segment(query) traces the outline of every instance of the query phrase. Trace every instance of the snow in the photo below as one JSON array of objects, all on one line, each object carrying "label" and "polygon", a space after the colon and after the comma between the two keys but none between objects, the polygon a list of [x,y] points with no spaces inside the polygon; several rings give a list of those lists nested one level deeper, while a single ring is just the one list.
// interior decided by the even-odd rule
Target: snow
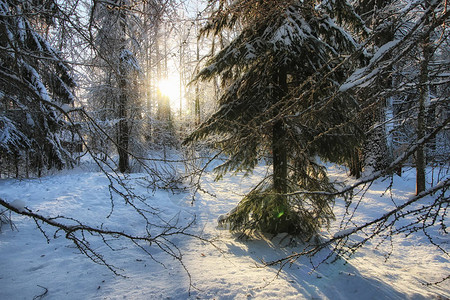
[{"label": "snow", "polygon": [[0,148],[9,153],[15,151],[10,148],[20,147],[20,143],[27,143],[27,138],[19,131],[17,129],[14,123],[6,117],[0,115]]},{"label": "snow", "polygon": [[302,44],[303,41],[308,38],[311,38],[311,29],[306,21],[299,15],[287,9],[286,14],[286,18],[281,25],[275,29],[269,26],[266,30],[264,34],[269,41],[275,51],[279,49],[288,49],[296,43]]},{"label": "snow", "polygon": [[11,202],[10,205],[19,211],[22,212],[26,211],[26,203],[24,201],[20,200],[15,200]]},{"label": "snow", "polygon": [[35,123],[30,113],[27,112],[26,114],[27,124],[31,127],[35,127]]},{"label": "snow", "polygon": [[363,73],[368,69],[364,68],[360,68],[362,69],[357,69],[347,80],[344,84],[342,84],[339,90],[340,92],[344,92],[357,86],[360,87],[367,87],[376,77],[380,71],[380,68],[375,68],[368,74]]},{"label": "snow", "polygon": [[381,58],[389,51],[393,48],[397,46],[401,40],[392,40],[381,46],[376,52],[372,58],[370,62],[370,65],[374,64],[376,62]]},{"label": "snow", "polygon": [[127,49],[123,49],[120,53],[120,58],[121,64],[125,67],[127,71],[140,71],[140,67],[138,62],[131,51]]},{"label": "snow", "polygon": [[66,104],[62,104],[60,108],[62,108],[60,109],[66,113],[69,113],[72,109],[72,107],[70,105]]},{"label": "snow", "polygon": [[356,228],[347,228],[349,229],[345,229],[335,233],[333,236],[335,238],[343,237],[352,233],[354,232],[352,231],[356,231]]},{"label": "snow", "polygon": [[[58,232],[56,240],[48,227],[50,244],[28,218],[12,214],[17,231],[4,224],[0,232],[0,299],[31,299],[46,292],[44,299],[285,299],[415,299],[450,298],[449,285],[428,286],[423,283],[437,281],[448,275],[450,270],[449,258],[443,255],[421,235],[399,236],[395,242],[393,252],[389,260],[385,262],[384,252],[391,250],[389,244],[376,247],[377,241],[356,253],[352,258],[323,263],[316,269],[312,268],[309,258],[300,258],[280,271],[277,267],[260,267],[262,261],[276,260],[303,249],[303,244],[283,234],[274,237],[259,234],[247,239],[241,239],[216,225],[218,217],[230,211],[244,194],[265,175],[266,167],[259,166],[251,176],[225,176],[222,181],[215,182],[213,173],[203,177],[202,187],[216,195],[200,194],[193,206],[189,205],[193,196],[188,193],[173,193],[166,191],[148,189],[144,182],[145,174],[133,174],[126,180],[135,193],[142,196],[148,204],[160,211],[160,217],[166,220],[174,219],[186,224],[196,215],[196,221],[190,232],[214,241],[214,246],[193,237],[173,236],[170,241],[178,247],[183,255],[183,262],[190,274],[193,286],[189,291],[190,278],[179,262],[156,247],[148,247],[156,262],[132,245],[123,241],[114,245],[114,252],[100,241],[93,239],[91,245],[122,271],[123,277],[116,276],[103,266],[97,265],[84,256]],[[112,216],[108,188],[109,181],[105,174],[80,168],[61,172],[38,179],[0,179],[0,198],[8,202],[20,198],[22,202],[17,204],[44,215],[74,217],[91,225],[100,224],[108,228],[139,232],[143,220],[118,197],[112,197],[115,204]],[[414,192],[414,170],[406,170],[402,177],[395,177],[392,195],[385,192],[390,180],[377,180],[360,203],[358,213],[353,221],[357,224],[381,215],[394,205],[406,201]],[[340,218],[345,210],[345,201],[337,200],[335,207],[337,219],[325,237],[339,236],[349,232],[356,225],[340,228]],[[329,166],[333,179],[345,180],[349,186],[352,182],[341,167]],[[317,264],[330,253],[324,250],[311,260]],[[355,240],[364,238],[362,234],[349,238]]]},{"label": "snow", "polygon": [[18,38],[21,43],[25,43],[26,35],[26,29],[25,20],[22,18],[17,18],[17,26]]},{"label": "snow", "polygon": [[381,67],[375,67],[385,55],[399,44],[401,40],[394,40],[388,42],[379,48],[375,53],[371,59],[368,65],[362,68],[357,69],[346,81],[342,86],[341,84],[340,91],[342,92],[346,91],[357,86],[361,87],[365,87],[369,85],[381,71]]},{"label": "snow", "polygon": [[31,82],[36,91],[42,99],[44,101],[48,102],[52,102],[52,101],[44,84],[41,77],[34,67],[33,67],[25,62],[23,62],[23,65],[26,70],[30,73]]},{"label": "snow", "polygon": [[246,43],[245,46],[246,50],[245,55],[245,59],[248,60],[252,60],[256,58],[257,57],[256,52],[256,51],[253,45],[249,43]]}]

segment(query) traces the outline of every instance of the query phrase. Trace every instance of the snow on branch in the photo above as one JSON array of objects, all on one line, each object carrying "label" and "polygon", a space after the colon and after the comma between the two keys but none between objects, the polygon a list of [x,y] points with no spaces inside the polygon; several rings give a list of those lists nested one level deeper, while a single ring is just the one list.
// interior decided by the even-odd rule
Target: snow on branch
[{"label": "snow on branch", "polygon": [[140,67],[138,62],[134,55],[131,51],[127,49],[123,49],[120,53],[120,60],[122,68],[124,69],[126,73],[132,71],[136,72],[140,71]]},{"label": "snow on branch", "polygon": [[395,160],[387,167],[384,169],[373,173],[367,176],[362,178],[355,183],[340,190],[336,192],[331,193],[322,191],[308,191],[304,190],[292,192],[286,195],[291,196],[302,194],[311,194],[332,195],[336,196],[345,194],[354,190],[358,187],[365,184],[372,182],[379,178],[380,178],[389,174],[399,166],[412,155],[416,152],[418,147],[428,142],[438,134],[443,129],[450,123],[450,118],[447,118],[441,125],[436,127],[432,132],[428,134],[423,138],[410,145],[408,149],[406,150]]},{"label": "snow on branch", "polygon": [[17,129],[13,121],[4,116],[0,116],[0,149],[9,153],[15,152],[16,151],[23,146],[23,144],[27,145],[29,142],[27,138],[21,131]]},{"label": "snow on branch", "polygon": [[[399,39],[393,40],[388,42],[379,48],[373,56],[367,66],[358,69],[340,86],[340,92],[344,92],[354,88],[364,88],[372,84],[377,77],[384,73],[384,71],[389,69],[397,62],[411,52],[411,49],[415,47],[423,41],[425,36],[429,36],[434,29],[444,24],[450,15],[448,11],[441,15],[437,18],[433,18],[433,23],[428,26],[425,26],[430,14],[432,14],[434,9],[439,5],[439,1],[435,1],[431,6],[409,30],[406,34]],[[425,29],[421,33],[420,29]],[[388,60],[388,56],[392,56]]]}]

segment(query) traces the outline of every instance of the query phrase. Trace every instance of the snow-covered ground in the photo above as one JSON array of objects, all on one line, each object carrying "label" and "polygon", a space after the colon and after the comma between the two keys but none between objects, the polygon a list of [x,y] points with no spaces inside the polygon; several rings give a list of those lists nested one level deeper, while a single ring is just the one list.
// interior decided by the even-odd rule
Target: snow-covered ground
[{"label": "snow-covered ground", "polygon": [[[95,264],[79,252],[60,232],[53,238],[53,231],[46,227],[50,240],[49,244],[32,220],[12,214],[17,231],[4,224],[0,234],[0,299],[140,299],[431,299],[445,299],[450,297],[449,282],[430,286],[425,283],[441,280],[450,273],[449,257],[442,254],[422,236],[397,236],[391,258],[386,263],[383,255],[389,245],[376,248],[374,242],[362,249],[351,259],[325,263],[313,271],[309,258],[303,258],[279,271],[276,267],[261,268],[259,262],[275,260],[302,249],[302,245],[287,245],[289,240],[282,235],[272,238],[260,235],[247,240],[238,239],[226,230],[217,227],[217,217],[231,210],[247,190],[257,182],[264,168],[260,167],[254,175],[227,177],[216,183],[208,173],[203,180],[203,187],[216,195],[200,194],[192,207],[189,193],[174,194],[162,190],[153,191],[146,188],[142,181],[143,174],[134,174],[129,182],[135,193],[143,196],[147,204],[159,210],[161,218],[186,225],[196,215],[196,222],[188,231],[214,241],[215,246],[192,237],[174,236],[170,239],[181,251],[187,272],[178,261],[153,245],[147,248],[157,262],[132,245],[123,241],[115,244],[114,252],[100,241],[93,239],[91,246],[119,269],[125,277],[116,276],[105,267]],[[88,224],[139,233],[143,221],[129,205],[125,205],[119,198],[113,199],[115,205],[111,217],[111,202],[107,179],[103,173],[77,170],[63,172],[42,178],[21,180],[0,179],[0,198],[10,202],[20,199],[31,210],[44,215],[73,217]],[[379,216],[396,202],[400,203],[414,194],[414,172],[408,171],[401,177],[395,177],[392,197],[384,192],[390,180],[375,182],[360,205],[355,221],[360,222]],[[337,200],[335,208],[337,220],[332,226],[330,235],[339,230],[339,217],[344,211],[344,201]],[[330,167],[333,176],[345,179],[340,168]],[[312,261],[320,261],[326,253],[321,253]],[[448,248],[448,236],[441,236],[447,241],[443,245]]]}]

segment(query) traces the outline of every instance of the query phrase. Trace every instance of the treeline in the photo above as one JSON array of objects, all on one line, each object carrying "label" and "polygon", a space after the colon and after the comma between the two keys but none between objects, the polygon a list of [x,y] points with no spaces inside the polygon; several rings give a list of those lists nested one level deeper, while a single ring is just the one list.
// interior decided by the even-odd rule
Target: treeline
[{"label": "treeline", "polygon": [[[426,167],[433,165],[448,171],[449,143],[449,39],[447,2],[443,1],[322,1],[191,1],[156,0],[150,1],[26,1],[0,0],[0,131],[0,174],[7,177],[40,176],[46,169],[70,167],[85,153],[98,162],[107,162],[112,170],[122,173],[130,172],[153,153],[181,147],[181,141],[198,149],[199,141],[208,150],[217,149],[227,160],[215,169],[219,178],[229,171],[250,171],[263,159],[273,166],[273,173],[256,187],[224,221],[234,230],[283,231],[310,237],[333,218],[331,207],[336,195],[347,195],[352,189],[340,190],[329,181],[323,162],[331,162],[348,166],[350,174],[364,182],[398,172],[406,165],[417,168],[417,196],[425,192],[437,182],[427,182]],[[175,102],[163,93],[158,84],[168,78],[179,95]],[[449,188],[446,182],[440,190]]]},{"label": "treeline", "polygon": [[[191,128],[200,122],[208,110],[206,95],[213,95],[218,92],[217,86],[207,84],[187,86],[205,54],[209,53],[208,45],[212,42],[205,39],[197,40],[198,32],[210,7],[200,1],[180,1],[166,0],[144,1],[13,1],[1,0],[0,40],[1,79],[0,98],[0,130],[0,177],[18,177],[39,176],[48,169],[55,168],[59,169],[73,166],[81,156],[87,153],[104,161],[118,155],[119,159],[113,159],[121,172],[130,172],[133,168],[129,156],[145,157],[149,150],[160,151],[178,144],[180,129]],[[158,86],[164,79],[175,85],[170,87],[178,92],[179,99],[169,99]]]}]

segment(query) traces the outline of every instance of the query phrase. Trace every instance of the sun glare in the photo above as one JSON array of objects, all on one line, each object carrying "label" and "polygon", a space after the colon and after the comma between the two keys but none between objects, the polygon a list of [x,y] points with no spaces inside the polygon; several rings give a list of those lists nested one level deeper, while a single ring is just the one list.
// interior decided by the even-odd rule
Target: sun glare
[{"label": "sun glare", "polygon": [[159,80],[158,88],[161,93],[166,96],[170,98],[174,98],[179,97],[179,87],[176,82],[172,81],[168,79],[164,79],[160,81]]},{"label": "sun glare", "polygon": [[179,78],[172,78],[168,79],[164,79],[159,81],[158,86],[160,93],[169,98],[172,111],[173,110],[179,110],[180,108],[180,83]]}]

